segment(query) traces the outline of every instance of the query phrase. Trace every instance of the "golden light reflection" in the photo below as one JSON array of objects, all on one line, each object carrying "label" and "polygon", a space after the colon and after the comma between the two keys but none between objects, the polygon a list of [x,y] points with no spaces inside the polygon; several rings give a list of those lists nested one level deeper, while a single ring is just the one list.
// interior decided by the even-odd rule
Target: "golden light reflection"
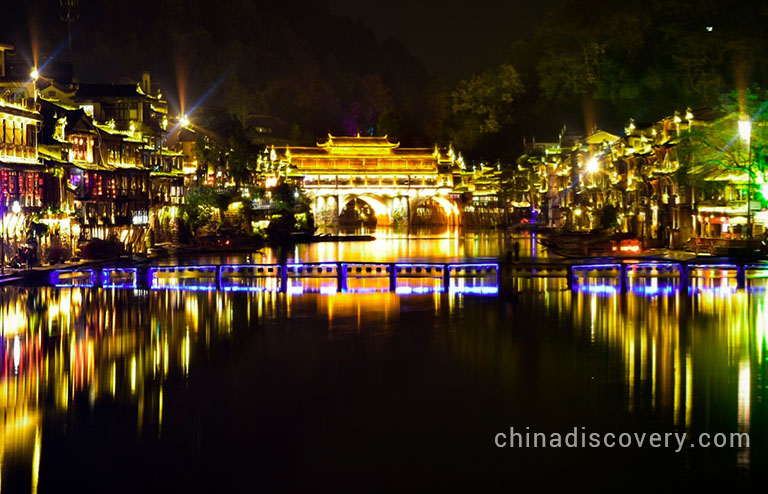
[{"label": "golden light reflection", "polygon": [[[222,294],[173,294],[143,290],[127,291],[104,290],[3,287],[0,291],[0,347],[4,363],[0,368],[0,412],[0,480],[8,473],[2,470],[8,456],[24,456],[34,491],[37,485],[42,449],[41,413],[65,413],[81,398],[91,405],[102,399],[133,402],[138,410],[138,430],[141,430],[147,393],[156,395],[157,415],[151,421],[158,424],[162,417],[163,399],[157,386],[176,368],[187,374],[196,342],[199,313],[217,314],[214,343],[219,335],[226,336],[231,330],[232,300]],[[46,404],[45,396],[51,396],[50,404]]]},{"label": "golden light reflection", "polygon": [[[768,380],[768,355],[765,337],[767,291],[759,289],[749,291],[735,290],[731,281],[711,283],[707,286],[700,286],[689,296],[676,290],[661,296],[658,284],[649,283],[651,295],[631,291],[626,294],[611,290],[570,290],[564,280],[518,280],[507,286],[507,319],[514,322],[520,312],[541,321],[534,334],[553,327],[575,328],[579,340],[572,345],[588,345],[592,350],[581,358],[594,359],[590,365],[599,366],[602,378],[608,382],[604,396],[614,395],[615,382],[621,382],[625,392],[623,405],[629,413],[655,417],[659,422],[689,430],[737,431],[755,433],[754,422],[764,411],[768,388],[761,384]],[[518,344],[502,333],[488,339],[494,344],[482,351],[480,346],[484,333],[474,326],[493,327],[496,323],[479,319],[491,316],[474,313],[464,316],[473,320],[472,329],[456,340],[457,351],[469,366],[485,366],[512,382],[524,371],[533,377],[548,371],[520,366],[524,363],[545,358],[541,354],[534,359],[520,358]],[[740,466],[749,465],[753,454],[746,448],[738,452]],[[564,363],[551,359],[552,373]],[[518,333],[526,322],[510,323]],[[456,307],[458,298],[449,309],[451,313],[463,313]],[[520,310],[521,304],[534,313],[535,317]],[[543,333],[540,345],[553,336]],[[564,338],[562,331],[556,338]]]},{"label": "golden light reflection", "polygon": [[[350,262],[362,261],[371,262],[393,262],[404,259],[412,261],[427,260],[438,262],[468,258],[495,258],[506,256],[507,251],[511,250],[513,240],[520,244],[520,257],[525,258],[534,255],[541,258],[549,257],[547,249],[538,245],[536,236],[528,233],[521,233],[516,237],[511,239],[498,232],[474,232],[445,227],[434,227],[400,232],[387,228],[378,228],[374,230],[360,230],[353,233],[373,235],[376,240],[340,243],[334,242],[322,242],[298,245],[291,254],[294,259],[321,262],[335,262],[338,258]],[[258,262],[272,263],[277,261],[278,255],[270,249],[264,249],[263,256],[258,256]],[[201,262],[216,260],[203,257]],[[338,233],[329,229],[328,233]]]},{"label": "golden light reflection", "polygon": [[[626,409],[631,412],[646,412],[669,418],[671,423],[689,429],[693,427],[704,428],[711,426],[713,410],[732,417],[731,428],[739,432],[750,432],[758,394],[765,400],[765,391],[756,387],[756,383],[766,381],[765,313],[764,309],[768,293],[758,290],[750,292],[732,290],[730,281],[723,286],[719,281],[706,289],[698,290],[689,298],[679,294],[671,296],[649,296],[631,293],[624,295],[573,292],[575,307],[574,320],[583,322],[584,338],[605,351],[608,359],[620,358],[627,392]],[[739,451],[739,464],[749,465],[749,450]]]},{"label": "golden light reflection", "polygon": [[[168,403],[162,389],[169,376],[189,377],[211,347],[231,339],[236,328],[258,327],[265,320],[285,321],[288,314],[298,317],[312,316],[313,330],[323,330],[329,339],[388,334],[402,329],[395,324],[412,303],[433,319],[449,321],[479,306],[466,296],[438,294],[409,297],[380,293],[287,296],[275,293],[245,293],[67,289],[0,288],[3,365],[0,380],[0,480],[8,455],[26,455],[28,465],[39,465],[42,448],[42,414],[65,414],[85,396],[91,404],[105,399],[135,406],[138,429],[161,430]],[[735,429],[751,432],[753,419],[764,412],[766,372],[766,325],[768,292],[730,292],[730,285],[696,292],[691,298],[684,295],[656,296],[586,293],[569,290],[564,279],[517,280],[511,287],[516,303],[495,299],[473,315],[472,324],[448,339],[457,354],[475,368],[492,367],[501,376],[532,371],[519,365],[531,363],[514,335],[521,302],[536,308],[538,318],[554,318],[562,328],[575,328],[582,344],[587,345],[626,393],[620,396],[628,412],[651,412],[685,428],[705,426],[712,407],[727,407]],[[556,364],[555,351],[539,362],[540,370]],[[28,470],[29,478],[38,476],[39,470]]]}]

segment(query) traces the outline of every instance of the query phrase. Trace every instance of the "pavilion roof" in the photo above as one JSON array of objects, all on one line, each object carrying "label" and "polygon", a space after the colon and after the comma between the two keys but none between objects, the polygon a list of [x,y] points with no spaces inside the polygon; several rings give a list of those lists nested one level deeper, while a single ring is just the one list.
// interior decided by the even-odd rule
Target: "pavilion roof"
[{"label": "pavilion roof", "polygon": [[592,145],[598,144],[602,144],[606,142],[610,144],[619,140],[620,138],[617,136],[605,131],[600,130],[586,138],[586,143]]},{"label": "pavilion roof", "polygon": [[336,136],[329,134],[326,142],[316,144],[321,148],[344,147],[357,147],[355,148],[366,147],[393,148],[399,147],[399,143],[393,143],[388,140],[388,136],[379,137],[363,136]]}]

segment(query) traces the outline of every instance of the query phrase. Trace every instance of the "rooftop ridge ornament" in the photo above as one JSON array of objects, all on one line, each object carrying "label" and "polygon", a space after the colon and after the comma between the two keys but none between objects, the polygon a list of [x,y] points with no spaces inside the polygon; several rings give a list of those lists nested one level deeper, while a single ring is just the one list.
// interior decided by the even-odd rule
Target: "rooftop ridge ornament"
[{"label": "rooftop ridge ornament", "polygon": [[334,136],[328,133],[328,139],[324,142],[316,142],[317,148],[325,150],[331,153],[338,153],[343,154],[363,152],[378,154],[390,154],[394,149],[399,148],[400,142],[390,142],[387,135],[382,137],[374,136],[363,136],[358,133],[354,136]]},{"label": "rooftop ridge ornament", "polygon": [[630,136],[636,128],[634,118],[630,118],[626,127],[625,128],[625,135]]}]

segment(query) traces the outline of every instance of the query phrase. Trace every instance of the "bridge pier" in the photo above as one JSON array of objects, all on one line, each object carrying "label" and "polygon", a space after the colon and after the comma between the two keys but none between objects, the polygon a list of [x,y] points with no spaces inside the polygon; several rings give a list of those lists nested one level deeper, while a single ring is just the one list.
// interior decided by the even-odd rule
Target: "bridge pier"
[{"label": "bridge pier", "polygon": [[684,290],[687,294],[690,284],[690,277],[689,266],[685,263],[680,263],[678,264],[680,276],[679,277],[681,290]]},{"label": "bridge pier", "polygon": [[738,264],[737,267],[736,280],[737,278],[737,289],[746,289],[746,264]]},{"label": "bridge pier", "polygon": [[280,292],[284,293],[288,293],[288,276],[287,263],[279,264],[280,280],[280,284],[279,288]]},{"label": "bridge pier", "polygon": [[337,292],[339,293],[345,291],[347,287],[346,284],[346,280],[345,265],[342,263],[337,263]]},{"label": "bridge pier", "polygon": [[624,263],[620,263],[620,289],[621,293],[626,293],[628,290],[628,286],[629,282],[628,277],[628,266]]}]

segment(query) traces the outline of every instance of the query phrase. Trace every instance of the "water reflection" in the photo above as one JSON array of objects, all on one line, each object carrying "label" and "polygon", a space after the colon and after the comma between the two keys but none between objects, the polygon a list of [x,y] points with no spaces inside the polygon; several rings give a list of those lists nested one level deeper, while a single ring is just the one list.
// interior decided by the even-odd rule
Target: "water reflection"
[{"label": "water reflection", "polygon": [[[409,232],[399,232],[386,227],[364,233],[376,236],[374,241],[334,242],[324,242],[296,245],[289,255],[290,261],[334,262],[338,260],[349,262],[393,262],[401,260],[436,262],[459,261],[467,259],[498,259],[512,249],[512,243],[516,241],[520,244],[520,255],[522,259],[535,257],[542,258],[553,256],[546,247],[539,245],[536,233],[520,232],[507,237],[501,232],[491,232],[469,231],[453,228],[429,229],[420,229]],[[269,248],[265,248],[260,253],[211,255],[196,256],[201,264],[274,263],[278,260],[278,255]],[[176,260],[168,260],[168,264]]]},{"label": "water reflection", "polygon": [[[572,291],[566,289],[564,280],[522,280],[518,282],[519,297],[579,331],[577,337],[599,351],[605,368],[617,373],[623,383],[624,407],[627,412],[653,417],[653,422],[670,424],[682,430],[725,432],[750,432],[765,433],[766,365],[768,354],[766,347],[766,328],[768,324],[768,297],[763,280],[753,280],[746,290],[737,290],[735,279],[700,279],[685,293],[675,280],[638,280],[630,286],[629,293],[622,295],[617,280],[596,278]],[[753,435],[752,450],[743,447],[735,456],[739,467],[749,467],[757,436]],[[755,405],[760,406],[759,422],[753,423]]]},{"label": "water reflection", "polygon": [[[247,339],[277,321],[293,331],[323,332],[325,341],[395,341],[404,346],[394,354],[407,360],[413,349],[429,342],[404,339],[428,326],[449,335],[448,344],[438,343],[431,351],[493,384],[493,397],[500,386],[515,395],[532,380],[549,396],[548,401],[527,400],[531,411],[568,406],[568,398],[557,395],[562,377],[552,371],[566,365],[574,374],[590,374],[598,384],[599,403],[581,405],[593,412],[616,402],[620,412],[653,418],[654,423],[694,431],[739,431],[765,434],[767,422],[765,406],[768,309],[768,293],[755,287],[749,291],[730,291],[730,284],[701,285],[685,295],[673,281],[646,280],[622,295],[612,280],[593,281],[586,290],[568,290],[564,279],[516,280],[514,288],[490,299],[421,288],[421,284],[398,286],[398,294],[377,287],[377,279],[351,293],[197,292],[67,288],[3,288],[0,292],[0,324],[3,366],[0,378],[0,403],[3,413],[0,428],[0,472],[3,485],[23,485],[34,490],[46,459],[47,422],[71,413],[71,409],[111,402],[132,411],[136,436],[162,442],[169,399],[167,387],[186,382],[196,371],[203,372],[225,345]],[[733,463],[747,469],[755,462],[753,449],[728,452]],[[290,345],[290,335],[280,332],[266,340],[277,352],[291,353],[289,348],[277,345],[276,340]],[[428,381],[425,390],[445,383]]]}]

